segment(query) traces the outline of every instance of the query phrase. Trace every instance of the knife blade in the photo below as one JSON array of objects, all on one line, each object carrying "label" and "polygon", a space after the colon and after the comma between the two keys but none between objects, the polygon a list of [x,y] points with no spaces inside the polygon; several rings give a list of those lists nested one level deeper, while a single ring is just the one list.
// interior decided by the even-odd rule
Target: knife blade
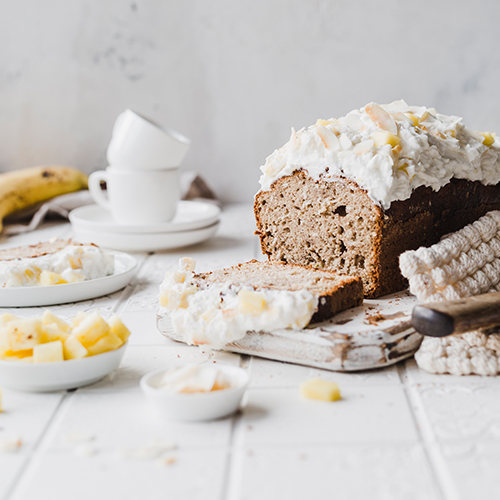
[{"label": "knife blade", "polygon": [[444,337],[450,335],[463,333],[481,328],[487,328],[500,325],[500,292],[493,292],[472,297],[451,301],[445,301],[418,305],[413,308],[411,324],[421,334],[434,337]]}]

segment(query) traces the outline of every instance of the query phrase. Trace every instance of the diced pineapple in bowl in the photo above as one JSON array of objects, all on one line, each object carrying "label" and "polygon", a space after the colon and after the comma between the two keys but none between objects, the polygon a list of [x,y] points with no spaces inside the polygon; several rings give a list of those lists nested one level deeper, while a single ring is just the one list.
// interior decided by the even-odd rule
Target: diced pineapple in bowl
[{"label": "diced pineapple in bowl", "polygon": [[75,388],[96,382],[118,367],[125,352],[130,332],[116,314],[105,320],[98,312],[88,313],[79,312],[69,323],[47,310],[38,318],[22,319],[7,313],[0,316],[0,386],[13,389],[37,392],[47,392]]}]

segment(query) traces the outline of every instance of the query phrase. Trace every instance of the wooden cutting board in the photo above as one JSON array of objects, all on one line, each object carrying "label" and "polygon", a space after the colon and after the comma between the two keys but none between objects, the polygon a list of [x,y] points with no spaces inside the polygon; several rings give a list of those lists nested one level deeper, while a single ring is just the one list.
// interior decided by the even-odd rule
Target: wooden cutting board
[{"label": "wooden cutting board", "polygon": [[[279,330],[270,332],[248,332],[246,336],[239,341],[225,346],[223,350],[336,371],[354,371],[378,368],[391,365],[413,355],[420,345],[423,337],[413,329],[410,323],[412,308],[418,302],[407,290],[377,299],[366,299],[362,305],[339,314],[327,322],[315,324],[304,330]],[[161,333],[171,339],[182,342],[182,338],[173,331],[166,311],[162,310],[157,314],[157,326]]]}]

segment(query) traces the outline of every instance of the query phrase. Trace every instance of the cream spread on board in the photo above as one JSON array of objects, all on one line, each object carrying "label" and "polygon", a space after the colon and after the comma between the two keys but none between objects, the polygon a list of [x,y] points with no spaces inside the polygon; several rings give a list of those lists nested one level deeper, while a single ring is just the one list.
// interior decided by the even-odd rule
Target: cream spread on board
[{"label": "cream spread on board", "polygon": [[366,190],[371,199],[385,209],[389,208],[392,201],[409,199],[414,189],[425,185],[436,191],[449,182],[452,177],[490,184],[500,183],[500,142],[492,133],[471,131],[464,126],[460,117],[443,115],[430,108],[407,105],[402,99],[387,105],[369,104],[338,119],[318,120],[316,124],[296,132],[292,129],[291,138],[285,145],[271,154],[261,168],[262,174],[260,180],[261,190],[269,190],[274,181],[301,169],[305,170],[315,180],[343,177],[353,180]]},{"label": "cream spread on board", "polygon": [[227,344],[242,339],[248,331],[270,331],[278,329],[302,329],[309,323],[318,305],[318,297],[306,290],[294,291],[264,289],[266,288],[255,289],[249,286],[237,286],[230,282],[213,284],[205,288],[201,288],[192,281],[195,262],[191,259],[185,258],[180,260],[179,272],[167,272],[160,289],[160,306],[168,310],[173,329],[181,336],[186,343],[198,345],[207,344],[215,348],[220,348]]}]

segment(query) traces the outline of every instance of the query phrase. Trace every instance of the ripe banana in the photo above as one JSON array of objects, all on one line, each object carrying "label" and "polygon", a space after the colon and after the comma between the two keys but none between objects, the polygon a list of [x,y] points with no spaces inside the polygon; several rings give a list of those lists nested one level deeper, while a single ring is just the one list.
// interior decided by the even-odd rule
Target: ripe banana
[{"label": "ripe banana", "polygon": [[75,168],[64,166],[38,166],[4,173],[0,173],[0,233],[2,229],[2,221],[8,215],[35,204],[63,194],[87,188],[87,175]]}]

